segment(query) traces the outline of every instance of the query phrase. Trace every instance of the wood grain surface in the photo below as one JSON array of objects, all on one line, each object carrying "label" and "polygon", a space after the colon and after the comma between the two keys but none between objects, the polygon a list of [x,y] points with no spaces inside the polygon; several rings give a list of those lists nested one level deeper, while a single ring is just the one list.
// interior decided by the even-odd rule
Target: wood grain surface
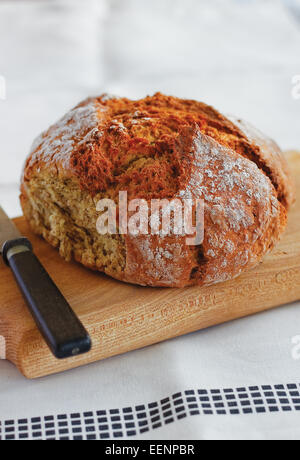
[{"label": "wood grain surface", "polygon": [[119,354],[143,347],[178,336],[286,304],[300,299],[300,153],[291,152],[287,155],[297,183],[298,196],[297,205],[291,210],[288,228],[281,242],[259,267],[243,275],[236,280],[205,288],[194,287],[182,289],[138,287],[116,281],[104,275],[90,271],[75,263],[67,263],[61,259],[57,252],[41,239],[33,235],[22,217],[14,220],[22,233],[32,241],[35,252],[82,321],[91,335],[93,343],[92,351],[87,354],[61,361],[54,358],[41,337],[17,287],[10,269],[0,262],[0,336],[4,336],[6,343],[6,357],[28,378],[37,378],[80,366]]}]

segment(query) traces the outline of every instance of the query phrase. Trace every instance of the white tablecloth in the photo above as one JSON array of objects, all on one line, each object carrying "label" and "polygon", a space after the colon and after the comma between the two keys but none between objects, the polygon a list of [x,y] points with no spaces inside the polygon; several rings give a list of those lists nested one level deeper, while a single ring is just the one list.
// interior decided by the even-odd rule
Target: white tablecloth
[{"label": "white tablecloth", "polygon": [[[236,113],[253,122],[271,135],[286,149],[300,148],[299,125],[300,101],[291,97],[291,78],[300,72],[300,30],[296,20],[279,1],[215,1],[174,0],[170,1],[120,0],[102,1],[100,10],[98,1],[79,2],[68,21],[61,19],[70,6],[65,0],[52,9],[47,2],[17,2],[22,11],[12,8],[13,2],[0,2],[0,40],[2,51],[0,74],[7,75],[7,99],[0,102],[0,188],[1,202],[12,217],[20,214],[17,185],[22,163],[34,136],[71,106],[86,95],[105,91],[136,97],[159,90],[176,95],[201,99],[213,104],[223,111]],[[161,439],[279,439],[300,439],[300,363],[293,339],[300,335],[300,304],[293,304],[273,311],[206,330],[61,374],[33,381],[24,379],[12,364],[0,360],[0,406],[1,438],[46,438],[75,437]],[[51,34],[53,24],[64,23],[58,34]],[[84,32],[84,39],[80,41],[72,26]],[[26,3],[30,3],[31,13],[25,18]],[[63,7],[56,22],[55,7]],[[79,3],[88,5],[82,15]],[[43,15],[47,6],[50,16]]]},{"label": "white tablecloth", "polygon": [[[32,437],[36,432],[39,437],[79,436],[71,430],[80,427],[84,438],[89,435],[114,437],[115,432],[131,438],[128,434],[137,433],[132,439],[208,439],[229,438],[288,439],[299,438],[300,407],[299,376],[300,360],[294,360],[292,338],[300,335],[300,304],[294,304],[269,312],[216,327],[100,362],[78,369],[33,381],[29,381],[22,377],[14,366],[4,361],[0,362],[0,418],[2,422],[2,429],[14,427],[13,431],[7,431],[5,436],[27,434]],[[46,423],[53,423],[55,428],[48,428]],[[20,426],[28,427],[26,431],[19,431]],[[5,425],[5,421],[11,421],[12,425]],[[124,413],[124,407],[131,411]],[[60,428],[59,423],[67,424]],[[60,429],[68,431],[60,433]],[[150,431],[141,433],[145,429]]]}]

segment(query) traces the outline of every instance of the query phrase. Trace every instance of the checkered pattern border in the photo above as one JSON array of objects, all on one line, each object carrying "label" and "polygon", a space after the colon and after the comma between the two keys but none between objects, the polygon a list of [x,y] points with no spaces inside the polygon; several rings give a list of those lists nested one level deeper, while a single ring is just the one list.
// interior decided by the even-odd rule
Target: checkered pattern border
[{"label": "checkered pattern border", "polygon": [[254,386],[234,389],[216,389],[208,390],[202,389],[180,392],[159,401],[143,405],[118,409],[90,411],[91,412],[41,416],[29,419],[7,420],[0,422],[0,440],[103,440],[120,439],[129,437],[140,436],[147,432],[192,416],[213,416],[232,415],[230,416],[300,411],[300,384]]}]

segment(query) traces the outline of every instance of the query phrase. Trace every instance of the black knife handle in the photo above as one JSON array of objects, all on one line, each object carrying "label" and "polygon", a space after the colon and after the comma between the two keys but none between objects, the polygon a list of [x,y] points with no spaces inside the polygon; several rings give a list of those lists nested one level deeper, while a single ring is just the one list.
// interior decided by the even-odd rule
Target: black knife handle
[{"label": "black knife handle", "polygon": [[66,358],[88,352],[91,348],[91,340],[87,332],[47,272],[33,252],[30,242],[25,238],[9,241],[4,244],[2,252],[4,259],[13,271],[16,280],[25,299],[31,313],[39,329],[50,349],[56,358],[61,359]]}]

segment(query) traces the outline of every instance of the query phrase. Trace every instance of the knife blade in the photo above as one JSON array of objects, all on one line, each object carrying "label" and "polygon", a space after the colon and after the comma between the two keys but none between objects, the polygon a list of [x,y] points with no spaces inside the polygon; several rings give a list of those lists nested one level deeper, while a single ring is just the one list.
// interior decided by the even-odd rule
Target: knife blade
[{"label": "knife blade", "polygon": [[21,235],[19,231],[14,224],[8,217],[0,205],[0,250],[2,254],[2,249],[5,242],[9,240],[21,238]]},{"label": "knife blade", "polygon": [[64,297],[34,253],[30,241],[22,235],[0,206],[0,252],[5,262],[11,269],[18,285],[23,295],[29,309],[43,337],[54,356],[59,359],[67,358],[81,354],[86,353],[91,350],[92,343],[89,335],[84,327]]}]

